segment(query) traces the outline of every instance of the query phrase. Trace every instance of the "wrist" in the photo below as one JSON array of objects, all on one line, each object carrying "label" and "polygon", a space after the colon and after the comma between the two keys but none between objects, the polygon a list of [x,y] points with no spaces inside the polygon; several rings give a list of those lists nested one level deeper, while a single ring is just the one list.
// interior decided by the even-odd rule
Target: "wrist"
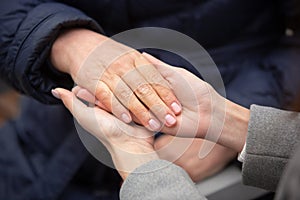
[{"label": "wrist", "polygon": [[130,148],[120,148],[121,145],[110,145],[110,148],[108,148],[115,166],[115,167],[121,176],[124,181],[130,173],[131,173],[137,168],[148,162],[159,159],[159,158],[154,149],[145,145],[131,144],[130,143]]},{"label": "wrist", "polygon": [[228,100],[226,100],[226,109],[225,120],[223,128],[220,139],[220,143],[224,146],[228,147],[237,151],[237,152],[241,152],[245,144],[248,130],[248,125],[250,117],[250,110],[239,105]]},{"label": "wrist", "polygon": [[102,42],[108,39],[107,37],[87,29],[75,28],[77,29],[70,29],[65,31],[61,33],[52,46],[50,58],[52,65],[57,69],[62,72],[70,74],[72,76],[73,80],[82,63],[88,56],[94,48]]}]

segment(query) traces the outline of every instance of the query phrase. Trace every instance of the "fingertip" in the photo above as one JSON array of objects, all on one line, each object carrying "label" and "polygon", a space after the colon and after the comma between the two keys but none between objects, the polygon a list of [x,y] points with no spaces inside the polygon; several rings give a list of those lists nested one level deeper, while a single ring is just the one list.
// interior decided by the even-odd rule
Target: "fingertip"
[{"label": "fingertip", "polygon": [[54,94],[60,95],[59,96],[59,97],[63,102],[63,103],[70,111],[71,107],[72,98],[74,95],[73,93],[67,90],[61,88],[57,88],[53,90]]},{"label": "fingertip", "polygon": [[175,117],[170,114],[167,114],[165,117],[165,126],[166,124],[169,128],[170,127],[176,124],[177,121]]},{"label": "fingertip", "polygon": [[131,116],[127,113],[123,113],[121,116],[121,120],[126,123],[128,124],[132,122],[132,120]]},{"label": "fingertip", "polygon": [[176,115],[180,114],[182,110],[182,108],[181,104],[180,104],[177,102],[173,102],[171,105],[172,110],[173,110]]},{"label": "fingertip", "polygon": [[54,97],[58,99],[62,99],[61,98],[59,91],[56,89],[52,89],[51,92]]}]

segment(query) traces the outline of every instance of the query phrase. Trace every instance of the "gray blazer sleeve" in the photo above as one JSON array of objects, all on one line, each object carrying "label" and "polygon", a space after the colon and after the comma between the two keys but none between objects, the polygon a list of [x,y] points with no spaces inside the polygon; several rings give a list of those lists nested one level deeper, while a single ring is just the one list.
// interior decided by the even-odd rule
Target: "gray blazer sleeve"
[{"label": "gray blazer sleeve", "polygon": [[245,160],[243,163],[242,175],[244,184],[262,188],[273,191],[275,191],[280,178],[285,167],[294,150],[295,150],[300,139],[300,114],[298,113],[287,111],[283,111],[272,108],[253,105],[251,107],[251,113],[246,144],[246,153]]},{"label": "gray blazer sleeve", "polygon": [[120,200],[126,200],[153,199],[192,200],[205,200],[206,198],[199,193],[195,185],[190,178],[186,172],[181,168],[170,162],[162,160],[156,160],[147,163],[141,166],[132,172],[124,182],[121,188],[120,193]]}]

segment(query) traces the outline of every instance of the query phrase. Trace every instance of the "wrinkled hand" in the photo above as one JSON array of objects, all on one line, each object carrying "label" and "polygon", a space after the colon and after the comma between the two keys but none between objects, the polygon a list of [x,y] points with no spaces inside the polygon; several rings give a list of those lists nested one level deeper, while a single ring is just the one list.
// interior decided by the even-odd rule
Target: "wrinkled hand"
[{"label": "wrinkled hand", "polygon": [[182,138],[166,135],[164,135],[155,140],[154,146],[160,158],[173,162],[181,167],[186,170],[194,182],[198,182],[206,178],[215,174],[223,169],[230,161],[236,157],[237,153],[230,149],[217,144],[216,144],[212,150],[205,158],[201,159],[199,157],[199,152],[204,141],[203,139]]},{"label": "wrinkled hand", "polygon": [[[192,137],[203,138],[222,145],[240,152],[244,145],[248,127],[248,123],[250,115],[250,111],[228,100],[221,96],[208,84],[186,70],[168,65],[148,54],[144,53],[143,54],[147,60],[153,64],[165,80],[168,82],[169,86],[174,92],[176,96],[181,103],[182,107],[181,115],[177,116],[177,123],[172,127],[168,127],[164,126],[161,131],[167,134],[175,136],[194,138]],[[79,88],[74,92],[84,100],[89,92],[82,92],[86,89]],[[211,143],[205,143],[209,145],[203,145],[207,152],[201,151],[203,155],[207,155],[213,146]],[[139,64],[137,67],[145,66],[149,64],[143,59],[138,59]],[[91,94],[89,98],[94,98]]]},{"label": "wrinkled hand", "polygon": [[[75,83],[91,92],[101,103],[101,108],[112,113],[118,118],[127,123],[132,121],[131,113],[136,118],[139,123],[151,130],[158,131],[163,124],[171,128],[176,122],[176,117],[181,111],[181,106],[166,81],[152,64],[145,59],[139,52],[133,49],[104,36],[88,30],[82,29],[69,30],[62,34],[55,42],[52,48],[51,57],[52,62],[58,69],[71,75]],[[143,67],[139,62],[146,63]],[[137,68],[138,64],[142,66]]]},{"label": "wrinkled hand", "polygon": [[136,125],[130,125],[126,124],[104,110],[98,107],[89,107],[82,103],[73,93],[59,88],[55,90],[63,102],[64,104],[76,119],[81,126],[92,134],[103,143],[110,153],[116,168],[124,180],[134,169],[147,162],[158,158],[154,150],[152,133],[143,127]]}]

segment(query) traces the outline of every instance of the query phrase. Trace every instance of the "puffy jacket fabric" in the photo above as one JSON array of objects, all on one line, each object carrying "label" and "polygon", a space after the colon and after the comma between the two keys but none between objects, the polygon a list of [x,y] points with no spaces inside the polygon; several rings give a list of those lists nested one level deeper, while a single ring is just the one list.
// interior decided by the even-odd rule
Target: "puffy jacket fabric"
[{"label": "puffy jacket fabric", "polygon": [[[60,102],[51,95],[51,89],[59,86],[71,88],[73,83],[70,77],[55,70],[48,61],[49,53],[53,42],[64,28],[84,27],[109,36],[131,28],[151,26],[174,29],[188,35],[200,43],[210,54],[218,66],[226,86],[227,98],[248,107],[253,103],[277,107],[283,107],[291,102],[300,86],[299,72],[300,56],[300,37],[299,33],[300,9],[297,0],[244,0],[212,0],[208,1],[188,0],[173,1],[169,0],[145,0],[141,1],[127,0],[101,0],[79,1],[67,0],[60,1],[44,0],[1,0],[0,5],[0,76],[22,93],[31,96],[42,103],[28,99],[24,100],[23,113],[17,121],[9,123],[0,130],[1,134],[0,142],[3,149],[0,154],[0,199],[54,199],[58,198],[69,199],[93,199],[94,197],[82,194],[88,193],[85,188],[102,188],[101,182],[106,183],[108,179],[116,180],[115,174],[93,160],[83,147],[77,135],[71,117],[62,106],[48,106],[44,104],[55,104]],[[152,50],[151,53],[168,63],[184,67],[193,72],[193,67],[183,60],[166,52]],[[97,177],[95,181],[85,182],[92,177]],[[76,197],[71,195],[80,192]]]}]

